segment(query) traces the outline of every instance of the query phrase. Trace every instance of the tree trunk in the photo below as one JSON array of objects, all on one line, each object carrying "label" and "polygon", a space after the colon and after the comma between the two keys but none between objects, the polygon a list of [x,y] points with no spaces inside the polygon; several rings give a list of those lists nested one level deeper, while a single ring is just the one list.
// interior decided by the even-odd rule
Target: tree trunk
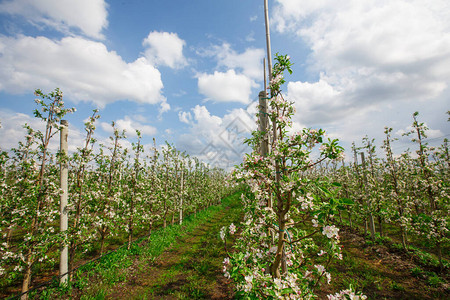
[{"label": "tree trunk", "polygon": [[383,234],[383,227],[382,220],[381,216],[378,216],[379,230],[380,235],[382,238]]},{"label": "tree trunk", "polygon": [[[31,246],[28,251],[26,266],[27,264],[25,275],[24,273],[24,277],[22,287],[22,293],[28,292],[30,284],[31,280],[31,269],[33,264],[31,256],[32,255],[32,251]],[[21,296],[21,300],[27,300],[28,298],[28,293]]]},{"label": "tree trunk", "polygon": [[152,233],[153,222],[150,222],[149,226],[149,230],[148,232],[149,240]]},{"label": "tree trunk", "polygon": [[364,219],[364,236],[366,236],[368,231],[368,223],[367,219],[368,218]]},{"label": "tree trunk", "polygon": [[129,225],[128,243],[127,249],[129,250],[131,246],[132,239],[133,233],[133,216],[130,216]]},{"label": "tree trunk", "polygon": [[284,215],[282,215],[279,219],[280,226],[279,227],[279,233],[278,237],[277,250],[276,254],[275,259],[271,267],[271,271],[273,278],[280,278],[282,274],[285,270],[280,271],[280,266],[282,265],[284,249],[285,241],[284,243],[285,229]]},{"label": "tree trunk", "polygon": [[77,246],[74,242],[72,242],[69,248],[69,260],[68,264],[69,274],[69,281],[71,280],[73,267],[74,267],[74,259]]},{"label": "tree trunk", "polygon": [[371,233],[371,237],[373,241],[375,238],[375,226],[374,219],[372,213],[370,213],[369,218],[369,228]]},{"label": "tree trunk", "polygon": [[166,228],[167,226],[167,222],[166,218],[167,220],[167,215],[168,211],[166,209],[163,216],[163,228]]},{"label": "tree trunk", "polygon": [[406,233],[402,225],[401,227],[401,231],[402,245],[405,251],[407,251]]},{"label": "tree trunk", "polygon": [[441,273],[444,269],[444,266],[442,260],[442,249],[441,244],[439,241],[436,246],[437,248],[438,257],[440,269]]},{"label": "tree trunk", "polygon": [[105,231],[103,228],[100,233],[101,237],[100,253],[100,255],[102,255],[104,251],[105,237]]},{"label": "tree trunk", "polygon": [[13,232],[13,228],[12,226],[8,228],[7,233],[6,244],[6,248],[9,248],[11,244],[12,232]]}]

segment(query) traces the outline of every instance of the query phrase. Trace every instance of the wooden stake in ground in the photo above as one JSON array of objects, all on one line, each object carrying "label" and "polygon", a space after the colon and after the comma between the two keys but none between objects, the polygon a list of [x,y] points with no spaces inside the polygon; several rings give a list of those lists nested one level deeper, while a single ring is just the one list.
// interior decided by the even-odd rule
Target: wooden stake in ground
[{"label": "wooden stake in ground", "polygon": [[[368,223],[369,221],[369,228],[371,233],[371,237],[373,241],[375,238],[375,228],[373,215],[371,210],[369,198],[366,201],[367,208],[369,212],[369,218]],[[363,190],[365,190],[365,185],[368,185],[367,184],[367,179],[366,172],[365,159],[364,152],[360,152],[363,170],[363,179],[365,184],[363,187]]]},{"label": "wooden stake in ground", "polygon": [[[61,190],[60,201],[60,231],[63,232],[67,231],[68,227],[68,214],[67,210],[68,198],[68,162],[67,158],[68,148],[68,120],[61,120],[60,139],[60,150],[61,154],[60,173],[60,186]],[[66,242],[63,242],[61,249],[60,258],[60,283],[62,284],[68,282],[68,246]]]},{"label": "wooden stake in ground", "polygon": [[260,152],[261,156],[267,156],[269,150],[268,147],[268,124],[267,103],[267,94],[264,90],[259,93],[259,121],[260,131],[264,134],[264,138],[261,142],[260,148]]}]

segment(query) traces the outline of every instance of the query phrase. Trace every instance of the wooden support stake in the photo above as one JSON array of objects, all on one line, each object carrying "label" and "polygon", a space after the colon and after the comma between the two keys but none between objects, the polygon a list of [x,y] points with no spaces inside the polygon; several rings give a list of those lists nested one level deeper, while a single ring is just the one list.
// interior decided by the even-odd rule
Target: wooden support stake
[{"label": "wooden support stake", "polygon": [[267,156],[269,150],[268,139],[268,124],[267,103],[267,94],[264,90],[259,93],[259,130],[264,133],[264,137],[262,141],[261,140],[260,151],[261,156]]},{"label": "wooden support stake", "polygon": [[[375,228],[373,215],[371,211],[370,210],[370,205],[369,199],[367,199],[366,204],[369,211],[369,227],[371,234],[371,238],[374,239],[375,239]],[[364,184],[367,185],[367,179],[366,172],[365,159],[364,152],[360,152],[363,170],[363,174]],[[364,192],[365,190],[366,189],[364,185]]]},{"label": "wooden support stake", "polygon": [[[67,209],[68,201],[68,120],[61,120],[60,141],[61,160],[60,169],[60,187],[62,191],[60,198],[60,231],[62,232],[67,231],[68,227],[68,213]],[[60,283],[62,284],[67,283],[68,279],[68,247],[67,243],[63,243],[61,247],[60,262]]]}]

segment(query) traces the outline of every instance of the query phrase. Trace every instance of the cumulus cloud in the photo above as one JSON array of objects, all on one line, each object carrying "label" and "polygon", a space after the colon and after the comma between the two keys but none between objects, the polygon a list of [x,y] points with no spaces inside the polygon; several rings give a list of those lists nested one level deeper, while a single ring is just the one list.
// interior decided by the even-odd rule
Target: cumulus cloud
[{"label": "cumulus cloud", "polygon": [[184,123],[189,124],[190,124],[190,123],[192,119],[191,113],[189,112],[179,111],[178,116],[179,116],[179,120]]},{"label": "cumulus cloud", "polygon": [[158,117],[161,118],[162,118],[162,114],[168,111],[170,111],[171,107],[169,103],[167,103],[166,99],[163,99],[163,100],[160,104],[159,112]]},{"label": "cumulus cloud", "polygon": [[248,48],[242,53],[238,53],[231,48],[230,44],[225,43],[219,46],[214,46],[211,53],[215,55],[218,62],[218,67],[225,67],[229,69],[234,69],[239,71],[244,75],[249,77],[253,79],[259,79],[263,78],[263,66],[262,62],[265,55],[265,50],[258,48]]},{"label": "cumulus cloud", "polygon": [[180,120],[191,125],[188,132],[180,136],[177,143],[177,148],[182,149],[189,149],[189,152],[210,164],[225,168],[230,168],[235,164],[241,162],[244,153],[250,151],[249,147],[243,144],[244,139],[250,137],[251,131],[256,129],[256,120],[255,116],[257,103],[250,105],[245,109],[233,109],[222,117],[211,114],[205,106],[197,105],[188,112],[180,112],[179,115]]},{"label": "cumulus cloud", "polygon": [[0,90],[10,93],[23,93],[32,91],[38,87],[44,90],[52,90],[57,86],[73,100],[91,102],[100,107],[112,102],[126,99],[140,103],[154,104],[166,101],[161,92],[163,85],[160,72],[145,58],[141,57],[130,63],[125,62],[116,52],[108,50],[104,44],[77,37],[67,37],[55,42],[45,37],[8,37],[0,36]]},{"label": "cumulus cloud", "polygon": [[[427,130],[426,131],[426,138],[422,136],[423,137],[425,141],[427,138],[432,139],[436,139],[444,136],[444,134],[441,130],[437,129],[438,130],[433,129],[429,129]],[[413,132],[411,136],[412,137],[417,138],[416,129],[411,125],[404,129],[400,129],[395,132],[395,136],[396,135],[399,137],[406,133]],[[425,122],[424,125],[426,128],[430,128],[429,127]]]},{"label": "cumulus cloud", "polygon": [[[118,130],[121,131],[125,130],[125,135],[127,136],[136,137],[136,130],[139,130],[143,137],[144,136],[151,137],[157,133],[157,129],[155,127],[144,124],[134,120],[128,116],[126,116],[122,119],[115,120],[115,125]],[[109,133],[113,133],[113,129],[110,123],[102,122],[101,121],[100,125],[103,130]]]},{"label": "cumulus cloud", "polygon": [[245,104],[249,103],[252,89],[258,86],[255,82],[245,75],[235,73],[235,70],[231,69],[226,72],[220,72],[216,71],[212,74],[203,73],[198,75],[198,88],[200,93],[206,96],[206,100],[211,100],[219,102],[239,102]]},{"label": "cumulus cloud", "polygon": [[207,97],[207,100],[222,102],[234,102],[249,103],[253,89],[259,87],[255,80],[259,79],[263,79],[263,69],[262,60],[264,56],[264,50],[255,48],[247,48],[244,52],[239,53],[232,49],[229,43],[224,43],[221,45],[216,45],[205,49],[201,49],[196,52],[201,56],[212,57],[217,60],[217,65],[216,70],[213,74],[201,73],[197,75],[199,92]]},{"label": "cumulus cloud", "polygon": [[[340,3],[328,0],[318,1],[306,1],[278,0],[274,15],[275,26],[279,32],[294,32],[311,47],[310,66],[312,71],[320,72],[320,81],[312,84],[298,82],[289,87],[295,100],[304,100],[308,97],[316,96],[309,100],[307,109],[312,112],[318,112],[323,108],[352,112],[348,107],[353,106],[363,107],[386,101],[396,101],[408,99],[414,101],[432,99],[442,94],[447,87],[450,74],[450,23],[448,14],[450,7],[449,1],[405,1],[401,0],[389,1],[351,1]],[[333,90],[333,95],[324,95],[321,90],[325,85],[327,91]],[[344,105],[336,105],[336,100]]]},{"label": "cumulus cloud", "polygon": [[187,61],[183,55],[183,48],[186,44],[184,40],[180,39],[176,33],[161,32],[153,31],[145,38],[143,42],[143,46],[148,47],[145,51],[145,57],[150,61],[155,64],[160,65],[167,66],[174,69],[181,68],[187,65]]},{"label": "cumulus cloud", "polygon": [[287,99],[294,101],[298,112],[294,117],[294,121],[310,126],[326,127],[332,136],[344,139],[348,145],[354,140],[358,140],[366,134],[382,142],[384,125],[396,128],[404,128],[411,123],[411,114],[416,110],[420,111],[422,117],[434,127],[430,133],[434,135],[443,132],[445,116],[442,121],[437,121],[432,118],[448,106],[450,68],[450,2],[443,0],[430,1],[422,0],[407,1],[403,0],[380,1],[366,0],[354,0],[342,2],[327,0],[312,1],[298,0],[277,0],[272,16],[274,27],[279,33],[297,36],[301,40],[309,47],[310,53],[307,59],[307,71],[317,75],[318,80],[314,82],[290,82],[287,87]]},{"label": "cumulus cloud", "polygon": [[[19,142],[25,142],[25,138],[27,131],[23,127],[26,123],[35,130],[39,130],[43,132],[45,129],[45,123],[38,119],[25,114],[13,112],[6,110],[0,110],[0,120],[1,124],[0,133],[0,149],[7,151],[12,148],[17,148]],[[69,152],[75,152],[77,148],[82,146],[85,138],[84,133],[70,123],[69,124],[68,147]],[[53,152],[59,150],[59,135],[55,135],[51,140],[48,148]]]},{"label": "cumulus cloud", "polygon": [[102,30],[107,27],[108,23],[107,18],[107,3],[103,0],[79,0],[75,1],[69,0],[9,0],[0,3],[0,12],[24,17],[30,23],[37,26],[48,26],[64,33],[68,33],[75,28],[79,30],[87,36],[99,39],[103,39]]}]

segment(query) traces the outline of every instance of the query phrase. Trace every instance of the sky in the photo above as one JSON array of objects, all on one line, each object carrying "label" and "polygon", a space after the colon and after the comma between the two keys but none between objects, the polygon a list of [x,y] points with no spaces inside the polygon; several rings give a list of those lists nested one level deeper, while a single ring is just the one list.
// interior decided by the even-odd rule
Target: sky
[{"label": "sky", "polygon": [[[125,131],[128,138],[124,145],[128,147],[136,140],[135,129],[140,130],[147,149],[151,146],[153,137],[160,148],[167,141],[178,149],[211,164],[226,168],[240,163],[247,148],[241,143],[256,128],[255,117],[258,94],[264,87],[263,59],[266,55],[264,0],[172,0],[164,1],[142,0],[115,1],[99,0],[0,0],[0,149],[9,149],[25,138],[24,123],[36,128],[43,128],[41,123],[33,117],[35,88],[47,93],[57,88],[63,91],[65,106],[77,108],[76,113],[65,116],[69,123],[69,151],[81,146],[84,136],[84,122],[97,107],[100,115],[95,135],[99,142],[106,143],[112,132],[111,122],[115,121],[118,128]],[[288,54],[294,64],[292,75],[286,76],[287,83],[283,89],[284,97],[293,102],[297,111],[293,118],[293,132],[305,127],[323,128],[330,138],[338,138],[346,150],[347,159],[351,159],[351,142],[361,145],[361,140],[365,135],[382,145],[384,126],[393,127],[394,136],[400,139],[392,146],[397,153],[415,147],[400,135],[410,129],[413,112],[419,111],[419,120],[429,127],[428,140],[431,145],[439,145],[445,137],[450,138],[450,126],[446,113],[450,108],[450,2],[446,0],[351,0],[343,1],[321,0],[270,0],[269,7],[272,53]]]}]

